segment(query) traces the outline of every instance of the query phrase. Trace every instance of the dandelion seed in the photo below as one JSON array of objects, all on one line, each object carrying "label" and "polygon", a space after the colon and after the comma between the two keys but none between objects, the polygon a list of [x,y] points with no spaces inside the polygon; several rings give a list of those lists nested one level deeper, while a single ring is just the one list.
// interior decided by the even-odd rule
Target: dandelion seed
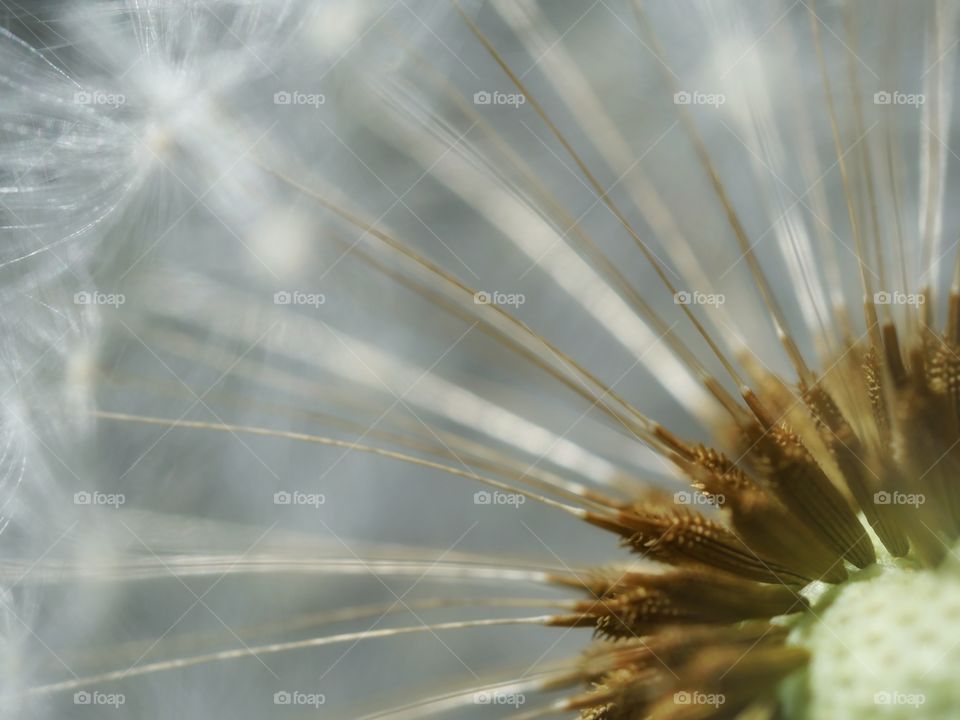
[{"label": "dandelion seed", "polygon": [[958,15],[954,3],[779,3],[749,8],[714,2],[476,3],[242,1],[112,2],[8,9],[0,33],[0,224],[5,301],[0,436],[4,706],[11,717],[341,716],[346,717],[578,717],[588,720],[955,718],[960,612],[960,256],[950,198]]}]

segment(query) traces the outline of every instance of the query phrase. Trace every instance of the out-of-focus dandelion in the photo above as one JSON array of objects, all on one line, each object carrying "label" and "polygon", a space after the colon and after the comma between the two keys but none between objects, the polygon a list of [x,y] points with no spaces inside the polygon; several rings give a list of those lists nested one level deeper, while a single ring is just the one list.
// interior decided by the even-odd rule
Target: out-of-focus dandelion
[{"label": "out-of-focus dandelion", "polygon": [[3,708],[13,717],[558,716],[590,719],[955,717],[958,709],[960,484],[960,265],[951,195],[957,8],[945,0],[916,3],[516,2],[438,3],[265,0],[103,2],[8,8],[0,35],[0,271],[4,279],[0,505],[3,549]]}]

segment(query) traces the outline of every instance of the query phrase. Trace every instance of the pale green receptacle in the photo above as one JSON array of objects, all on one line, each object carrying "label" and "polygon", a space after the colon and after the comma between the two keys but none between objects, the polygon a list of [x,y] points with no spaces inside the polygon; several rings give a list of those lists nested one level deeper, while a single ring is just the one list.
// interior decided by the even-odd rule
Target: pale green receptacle
[{"label": "pale green receptacle", "polygon": [[782,692],[790,720],[856,720],[872,718],[898,720],[953,720],[960,717],[960,563],[951,555],[939,569],[920,569],[902,561],[884,563],[855,574],[845,584],[819,592],[813,611],[792,631],[791,641],[809,648],[812,658],[806,672],[785,682]]}]

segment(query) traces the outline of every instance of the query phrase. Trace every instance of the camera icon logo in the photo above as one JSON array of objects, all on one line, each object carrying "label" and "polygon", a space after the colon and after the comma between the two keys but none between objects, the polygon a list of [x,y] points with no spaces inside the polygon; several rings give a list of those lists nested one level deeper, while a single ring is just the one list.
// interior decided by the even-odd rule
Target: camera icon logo
[{"label": "camera icon logo", "polygon": [[884,91],[879,91],[874,94],[874,104],[879,105],[889,105],[892,101],[892,97],[890,92]]},{"label": "camera icon logo", "polygon": [[78,104],[85,104],[83,105],[91,104],[93,100],[92,94],[88,91],[78,91],[74,93],[74,102]]},{"label": "camera icon logo", "polygon": [[279,291],[274,294],[274,304],[279,305],[288,305],[292,303],[292,294],[287,291]]},{"label": "camera icon logo", "polygon": [[882,291],[874,293],[874,303],[878,305],[887,305],[891,304],[891,296],[889,292]]},{"label": "camera icon logo", "polygon": [[74,494],[74,504],[79,505],[90,505],[92,502],[92,494],[87,491],[81,491]]},{"label": "camera icon logo", "polygon": [[688,105],[692,103],[692,99],[691,93],[685,91],[681,91],[674,94],[674,104],[679,105]]},{"label": "camera icon logo", "polygon": [[479,105],[490,105],[492,102],[492,94],[487,91],[479,91],[474,93],[473,100],[474,104]]},{"label": "camera icon logo", "polygon": [[484,291],[477,291],[474,296],[474,303],[480,305],[487,305],[491,304],[492,300],[491,293]]},{"label": "camera icon logo", "polygon": [[292,96],[290,92],[284,91],[279,91],[274,94],[273,98],[274,104],[279,105],[290,105],[292,101]]},{"label": "camera icon logo", "polygon": [[79,705],[90,705],[92,702],[92,695],[87,691],[79,691],[74,693],[73,700],[74,704]]},{"label": "camera icon logo", "polygon": [[292,502],[292,493],[285,491],[279,491],[275,493],[274,492],[273,501],[275,505],[290,505]]},{"label": "camera icon logo", "polygon": [[874,503],[880,505],[887,505],[891,504],[892,500],[892,496],[890,492],[884,491],[879,491],[874,494]]},{"label": "camera icon logo", "polygon": [[479,505],[488,505],[492,504],[492,494],[487,491],[482,490],[474,493],[473,500],[474,498],[474,504]]},{"label": "camera icon logo", "polygon": [[290,705],[292,701],[292,696],[290,692],[286,691],[279,691],[273,694],[273,701],[275,705]]},{"label": "camera icon logo", "polygon": [[92,294],[87,291],[81,291],[74,294],[74,303],[78,305],[88,305],[92,303]]},{"label": "camera icon logo", "polygon": [[681,305],[689,305],[692,300],[692,294],[687,291],[679,291],[674,294],[674,304]]}]

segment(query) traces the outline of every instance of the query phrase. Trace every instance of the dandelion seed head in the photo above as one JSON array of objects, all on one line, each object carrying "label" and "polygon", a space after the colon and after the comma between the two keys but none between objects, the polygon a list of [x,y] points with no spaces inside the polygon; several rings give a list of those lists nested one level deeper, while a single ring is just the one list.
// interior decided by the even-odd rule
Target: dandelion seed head
[{"label": "dandelion seed head", "polygon": [[9,599],[0,610],[19,677],[12,693],[53,718],[77,708],[70,694],[113,689],[150,716],[277,715],[297,697],[356,718],[383,694],[395,707],[372,717],[497,716],[502,707],[595,720],[907,716],[922,695],[924,716],[947,718],[957,705],[950,629],[959,620],[952,548],[960,531],[957,352],[960,347],[960,291],[938,276],[954,260],[950,138],[956,11],[934,0],[904,29],[892,14],[855,3],[729,7],[721,4],[577,3],[402,4],[158,1],[70,6],[58,41],[1,35],[0,159],[0,215],[12,241],[0,254],[11,300],[3,340],[0,502]]}]

